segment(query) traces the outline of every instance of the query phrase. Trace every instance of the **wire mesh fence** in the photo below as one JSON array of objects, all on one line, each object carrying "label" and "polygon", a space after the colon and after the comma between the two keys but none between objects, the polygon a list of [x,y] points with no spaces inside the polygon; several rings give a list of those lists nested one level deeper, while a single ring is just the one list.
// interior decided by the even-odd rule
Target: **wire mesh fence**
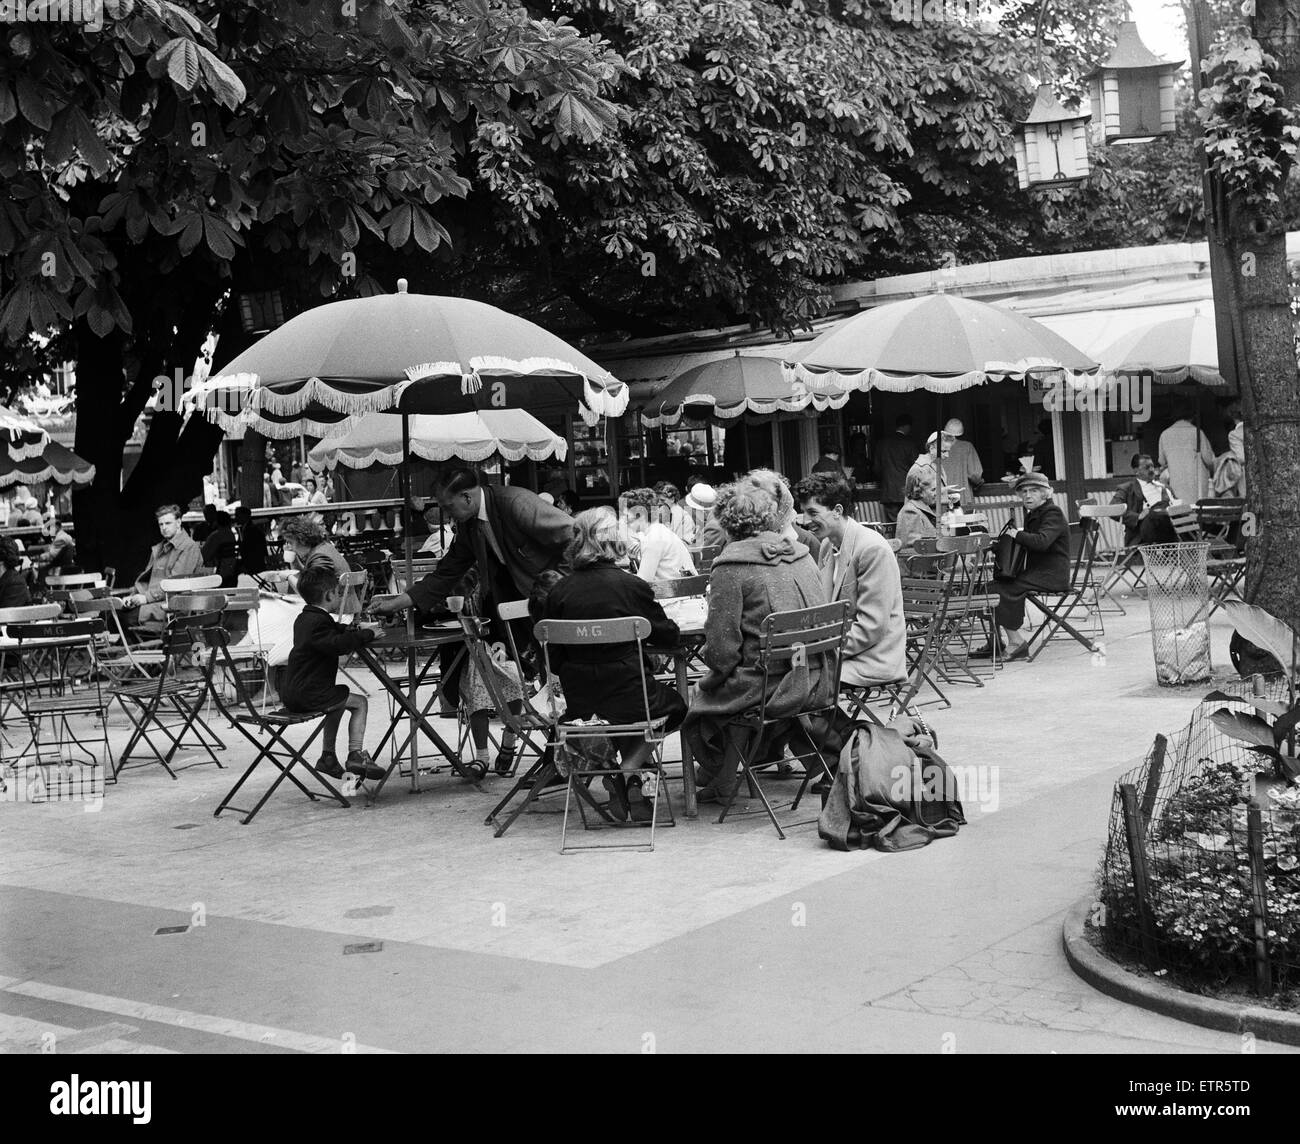
[{"label": "wire mesh fence", "polygon": [[1159,735],[1142,765],[1120,778],[1113,797],[1107,845],[1099,874],[1099,910],[1094,914],[1104,945],[1113,956],[1170,972],[1191,986],[1246,985],[1262,996],[1279,994],[1294,1002],[1300,986],[1300,791],[1275,776],[1273,762],[1221,733],[1209,717],[1215,710],[1252,711],[1244,697],[1251,692],[1284,702],[1289,698],[1284,680],[1261,686],[1259,680],[1234,682],[1222,690],[1242,700],[1202,702],[1184,730],[1170,741]]},{"label": "wire mesh fence", "polygon": [[1211,674],[1209,629],[1206,619],[1209,608],[1207,569],[1209,544],[1195,542],[1143,546],[1143,551],[1157,680],[1161,684],[1176,685],[1208,680]]}]

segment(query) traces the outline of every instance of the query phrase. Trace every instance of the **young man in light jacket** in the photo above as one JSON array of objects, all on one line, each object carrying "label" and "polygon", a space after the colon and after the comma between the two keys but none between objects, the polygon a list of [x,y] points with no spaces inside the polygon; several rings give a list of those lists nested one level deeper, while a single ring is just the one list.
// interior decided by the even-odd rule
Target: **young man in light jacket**
[{"label": "young man in light jacket", "polygon": [[863,687],[901,681],[907,677],[905,624],[899,567],[890,544],[876,531],[856,522],[851,516],[852,500],[847,481],[841,476],[819,472],[798,483],[794,491],[809,530],[822,542],[818,564],[828,600],[847,600],[852,606],[852,622],[843,650],[841,684]]}]

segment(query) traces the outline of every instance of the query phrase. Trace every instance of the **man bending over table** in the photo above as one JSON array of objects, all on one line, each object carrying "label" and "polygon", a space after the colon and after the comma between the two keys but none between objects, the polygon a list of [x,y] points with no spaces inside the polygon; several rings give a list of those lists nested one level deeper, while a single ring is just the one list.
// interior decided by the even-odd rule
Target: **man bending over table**
[{"label": "man bending over table", "polygon": [[[434,490],[439,509],[457,523],[455,536],[433,571],[408,588],[407,592],[374,606],[375,613],[388,614],[413,606],[426,613],[453,592],[468,570],[477,568],[479,582],[480,614],[490,621],[495,639],[505,638],[495,610],[502,603],[527,598],[539,573],[561,568],[565,549],[574,536],[574,519],[529,490],[517,487],[483,485],[476,471],[462,466],[445,471]],[[526,620],[516,632],[517,646],[531,643],[531,623]],[[444,680],[444,693],[458,697],[458,678]]]}]

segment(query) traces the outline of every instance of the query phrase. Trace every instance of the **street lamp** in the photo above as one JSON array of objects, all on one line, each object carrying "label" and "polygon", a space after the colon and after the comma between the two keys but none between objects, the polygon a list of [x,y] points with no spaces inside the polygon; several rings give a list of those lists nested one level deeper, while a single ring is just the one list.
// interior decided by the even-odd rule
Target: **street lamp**
[{"label": "street lamp", "polygon": [[1029,117],[1019,124],[1014,143],[1018,181],[1021,189],[1078,185],[1090,172],[1085,124],[1090,117],[1088,113],[1067,112],[1057,100],[1049,84],[1040,84]]},{"label": "street lamp", "polygon": [[1112,54],[1089,77],[1093,119],[1093,142],[1119,144],[1151,142],[1157,137],[1173,135],[1175,128],[1174,76],[1184,61],[1167,61],[1155,56],[1141,39],[1135,21],[1122,22]]}]

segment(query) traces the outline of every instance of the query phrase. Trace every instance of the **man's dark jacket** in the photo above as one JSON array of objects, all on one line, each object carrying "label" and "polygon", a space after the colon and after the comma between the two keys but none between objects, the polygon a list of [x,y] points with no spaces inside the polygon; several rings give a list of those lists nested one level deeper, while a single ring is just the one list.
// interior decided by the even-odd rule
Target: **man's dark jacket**
[{"label": "man's dark jacket", "polygon": [[[574,519],[528,490],[509,486],[486,486],[482,488],[489,523],[505,562],[503,568],[521,599],[527,597],[537,577],[543,571],[561,568],[565,549],[573,537]],[[497,573],[500,568],[491,544],[483,534],[483,522],[476,517],[458,524],[455,537],[434,571],[410,587],[408,593],[419,610],[432,611],[437,601],[453,591],[469,569],[476,566],[486,594],[499,582]]]}]

